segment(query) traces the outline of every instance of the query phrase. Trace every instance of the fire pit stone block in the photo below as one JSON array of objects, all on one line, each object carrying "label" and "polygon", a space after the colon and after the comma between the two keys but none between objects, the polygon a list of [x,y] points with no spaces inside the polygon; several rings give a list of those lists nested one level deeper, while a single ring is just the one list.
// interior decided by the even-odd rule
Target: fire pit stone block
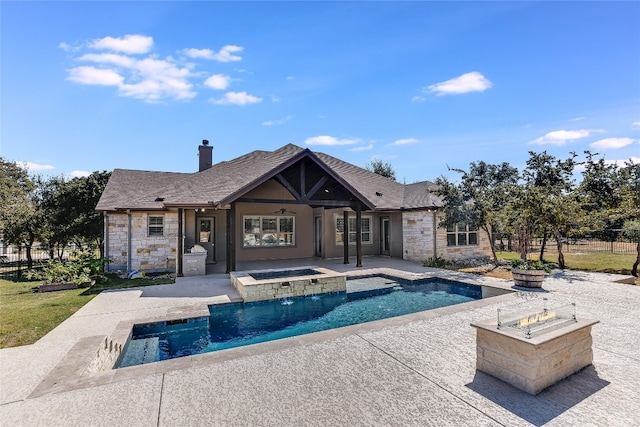
[{"label": "fire pit stone block", "polygon": [[556,329],[539,333],[530,338],[507,329],[498,329],[495,319],[471,323],[477,330],[477,350],[476,369],[498,378],[528,393],[535,395],[557,382],[579,371],[593,362],[591,327],[598,322],[597,320],[581,319]]}]

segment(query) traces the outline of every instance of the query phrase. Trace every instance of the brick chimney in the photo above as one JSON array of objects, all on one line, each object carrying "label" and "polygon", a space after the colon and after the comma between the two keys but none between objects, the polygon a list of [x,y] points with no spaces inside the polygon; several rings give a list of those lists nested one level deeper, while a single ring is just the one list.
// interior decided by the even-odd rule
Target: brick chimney
[{"label": "brick chimney", "polygon": [[209,141],[205,139],[206,140],[202,140],[202,145],[198,146],[199,164],[199,171],[202,171],[211,168],[212,164],[212,157],[213,147],[209,145]]}]

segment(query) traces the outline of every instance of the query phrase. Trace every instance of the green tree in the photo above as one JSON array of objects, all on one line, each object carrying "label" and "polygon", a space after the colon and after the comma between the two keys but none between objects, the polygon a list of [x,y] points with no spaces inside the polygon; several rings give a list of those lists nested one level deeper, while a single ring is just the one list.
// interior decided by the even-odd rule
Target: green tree
[{"label": "green tree", "polygon": [[6,160],[0,157],[0,229],[7,244],[24,245],[26,249],[28,267],[31,268],[33,263],[31,250],[37,236],[37,212],[35,200],[36,196],[35,191],[36,186],[30,178],[26,169],[14,162]]},{"label": "green tree", "polygon": [[640,263],[640,233],[638,224],[640,216],[640,163],[635,163],[631,160],[625,162],[625,166],[619,169],[618,179],[618,192],[620,202],[616,209],[612,209],[614,217],[625,221],[623,227],[625,234],[637,243],[637,256],[632,269],[632,274],[638,278],[638,266]]},{"label": "green tree", "polygon": [[542,234],[550,232],[555,239],[558,252],[558,263],[560,268],[565,269],[565,264],[563,250],[563,238],[579,225],[581,217],[581,205],[575,191],[575,182],[573,176],[574,169],[578,164],[575,152],[566,160],[557,159],[545,151],[541,153],[530,152],[526,168],[521,175],[522,182],[516,196],[512,201],[511,210],[512,225],[515,226],[521,243],[521,256],[525,258],[528,251],[527,244],[533,233]]},{"label": "green tree", "polygon": [[396,181],[396,175],[394,169],[390,163],[386,162],[379,158],[372,158],[366,166],[366,169],[377,174]]},{"label": "green tree", "polygon": [[488,164],[482,161],[471,163],[468,172],[461,169],[450,169],[462,175],[459,183],[454,184],[445,177],[440,177],[435,181],[439,188],[433,191],[443,198],[445,215],[439,226],[444,227],[451,226],[457,223],[466,223],[470,226],[484,231],[489,240],[494,262],[498,266],[498,260],[495,247],[495,233],[504,230],[504,209],[508,202],[512,191],[518,180],[518,170],[505,162],[498,165]]},{"label": "green tree", "polygon": [[87,245],[92,248],[100,248],[102,258],[104,233],[103,224],[103,217],[95,208],[110,176],[110,172],[94,172],[87,177],[82,177],[56,183],[55,197],[50,206],[53,225],[53,230],[59,232],[58,241],[65,242],[74,242],[79,248]]}]

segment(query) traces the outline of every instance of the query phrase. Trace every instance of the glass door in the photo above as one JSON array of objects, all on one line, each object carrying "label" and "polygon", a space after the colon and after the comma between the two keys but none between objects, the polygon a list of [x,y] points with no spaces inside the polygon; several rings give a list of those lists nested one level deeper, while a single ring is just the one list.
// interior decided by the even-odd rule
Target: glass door
[{"label": "glass door", "polygon": [[207,263],[211,263],[215,262],[215,257],[214,244],[215,240],[214,235],[215,225],[214,218],[208,217],[199,217],[197,220],[197,238],[198,244],[207,250]]}]

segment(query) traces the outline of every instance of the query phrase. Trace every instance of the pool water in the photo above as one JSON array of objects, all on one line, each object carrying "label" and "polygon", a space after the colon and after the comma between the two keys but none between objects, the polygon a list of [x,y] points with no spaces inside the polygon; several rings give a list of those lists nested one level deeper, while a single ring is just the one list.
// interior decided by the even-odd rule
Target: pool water
[{"label": "pool water", "polygon": [[481,299],[481,287],[461,283],[430,279],[408,282],[397,278],[376,277],[355,279],[359,285],[367,287],[367,282],[377,288],[383,280],[383,288],[351,293],[342,292],[286,299],[244,303],[235,303],[209,306],[210,316],[138,325],[134,325],[132,337],[124,348],[118,367],[123,367],[243,346],[413,313]]}]

